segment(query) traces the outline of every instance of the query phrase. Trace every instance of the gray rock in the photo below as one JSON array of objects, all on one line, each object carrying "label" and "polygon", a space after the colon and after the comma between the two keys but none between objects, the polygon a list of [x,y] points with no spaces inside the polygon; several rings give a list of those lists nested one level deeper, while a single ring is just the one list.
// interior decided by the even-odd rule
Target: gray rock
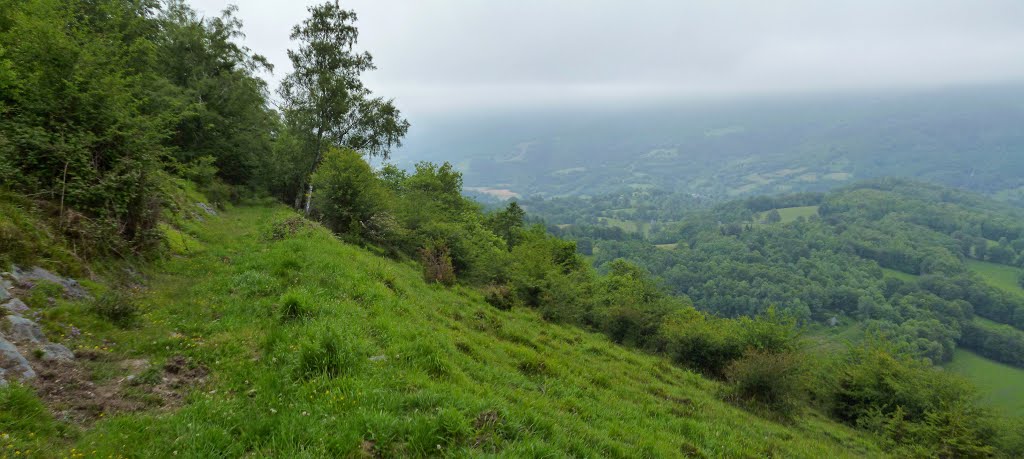
[{"label": "gray rock", "polygon": [[0,282],[0,303],[2,303],[10,299],[11,297],[7,287],[3,285],[4,283],[5,282]]},{"label": "gray rock", "polygon": [[373,356],[369,357],[368,361],[376,362],[383,361],[387,359],[387,355],[376,355],[378,356]]},{"label": "gray rock", "polygon": [[25,312],[29,311],[29,307],[23,302],[20,299],[14,298],[0,306],[7,311],[10,315],[21,316]]},{"label": "gray rock", "polygon": [[7,378],[9,374],[22,379],[31,379],[36,377],[36,374],[25,357],[20,353],[16,347],[2,336],[0,336],[0,368],[5,369],[4,373],[0,374],[0,378]]},{"label": "gray rock", "polygon": [[218,215],[217,211],[207,204],[205,203],[199,202],[195,204],[200,208],[206,213],[211,216],[216,216]]},{"label": "gray rock", "polygon": [[46,338],[38,324],[31,320],[18,316],[12,316],[10,315],[5,318],[10,322],[11,327],[9,336],[14,340],[34,343],[38,344],[47,342]]},{"label": "gray rock", "polygon": [[74,360],[75,356],[71,350],[60,344],[48,344],[41,347],[43,361],[69,362]]},{"label": "gray rock", "polygon": [[83,288],[77,281],[71,278],[66,278],[56,275],[49,271],[39,267],[35,267],[28,271],[22,271],[16,265],[11,273],[11,277],[18,283],[45,281],[57,284],[63,287],[65,297],[72,299],[86,299],[90,298],[88,291]]}]

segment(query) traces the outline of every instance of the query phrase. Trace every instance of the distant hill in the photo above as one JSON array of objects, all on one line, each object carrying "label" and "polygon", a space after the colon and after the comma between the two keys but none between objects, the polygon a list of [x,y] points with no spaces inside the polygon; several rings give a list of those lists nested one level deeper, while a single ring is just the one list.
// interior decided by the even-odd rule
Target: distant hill
[{"label": "distant hill", "polygon": [[567,108],[543,113],[525,112],[419,121],[396,158],[402,161],[449,160],[465,173],[466,186],[496,189],[503,196],[594,195],[628,188],[657,189],[721,198],[796,191],[823,191],[858,180],[887,176],[911,177],[995,195],[1008,199],[1021,198],[1024,186],[1024,85],[911,93],[867,93],[692,102],[644,108],[615,109]]}]

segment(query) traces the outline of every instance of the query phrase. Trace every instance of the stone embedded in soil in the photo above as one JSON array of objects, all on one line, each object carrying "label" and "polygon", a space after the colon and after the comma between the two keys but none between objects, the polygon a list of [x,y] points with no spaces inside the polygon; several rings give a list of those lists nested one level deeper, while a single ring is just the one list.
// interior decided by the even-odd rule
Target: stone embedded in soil
[{"label": "stone embedded in soil", "polygon": [[10,379],[11,375],[22,380],[35,378],[36,374],[25,357],[19,351],[15,346],[0,335],[0,367],[5,370],[3,374],[0,374],[0,379]]},{"label": "stone embedded in soil", "polygon": [[6,318],[11,325],[9,335],[13,340],[35,343],[46,343],[47,341],[40,327],[34,321],[18,316],[9,315]]},{"label": "stone embedded in soil", "polygon": [[72,299],[86,299],[91,298],[89,294],[75,279],[58,276],[40,267],[35,267],[28,271],[23,271],[16,265],[10,275],[10,277],[19,283],[31,283],[35,281],[45,281],[61,285],[63,287],[65,297]]},{"label": "stone embedded in soil", "polygon": [[28,311],[29,309],[27,305],[19,299],[15,298],[1,305],[2,308],[6,310],[9,314],[19,316],[23,313]]},{"label": "stone embedded in soil", "polygon": [[69,362],[74,360],[75,357],[73,352],[66,347],[60,344],[48,344],[41,347],[43,361]]}]

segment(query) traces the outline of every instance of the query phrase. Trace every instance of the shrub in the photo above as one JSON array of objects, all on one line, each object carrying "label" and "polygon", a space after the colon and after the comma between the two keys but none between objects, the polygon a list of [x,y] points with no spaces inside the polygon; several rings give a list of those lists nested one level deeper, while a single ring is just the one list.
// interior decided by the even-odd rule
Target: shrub
[{"label": "shrub", "polygon": [[805,377],[797,355],[787,352],[779,353],[751,350],[727,366],[724,372],[726,379],[730,384],[730,397],[737,401],[754,403],[786,417],[791,416],[800,404],[805,394]]},{"label": "shrub", "polygon": [[330,229],[337,233],[362,237],[367,232],[365,228],[376,214],[384,210],[385,198],[385,189],[370,167],[355,150],[347,149],[330,149],[325,154],[321,164],[311,178],[313,189],[312,206]]},{"label": "shrub", "polygon": [[484,287],[484,293],[485,301],[489,304],[500,310],[510,310],[515,304],[515,296],[511,288],[506,285],[497,285],[493,284]]},{"label": "shrub", "polygon": [[740,330],[734,321],[712,318],[692,308],[685,308],[677,311],[665,318],[658,333],[656,347],[666,353],[674,362],[711,376],[720,377],[729,364],[743,355],[745,349],[740,336]]},{"label": "shrub", "polygon": [[444,245],[432,245],[420,249],[421,262],[424,269],[424,277],[426,281],[450,286],[454,284],[456,279],[455,273],[448,247]]},{"label": "shrub", "polygon": [[215,180],[218,170],[215,164],[216,160],[213,156],[202,156],[194,160],[187,164],[179,166],[179,175],[188,179],[200,186],[205,186],[211,183]]},{"label": "shrub", "polygon": [[835,417],[851,425],[878,433],[889,440],[893,446],[909,445],[915,454],[942,457],[988,457],[993,452],[991,446],[996,431],[989,421],[990,415],[974,405],[975,391],[966,381],[955,375],[932,367],[929,362],[893,351],[890,344],[882,342],[869,342],[859,347],[854,348],[834,365],[818,386],[830,392],[824,399],[828,408]]},{"label": "shrub", "polygon": [[285,239],[295,235],[305,230],[313,228],[313,225],[307,220],[300,216],[293,216],[274,222],[271,226],[266,235],[266,239],[273,241],[277,241]]},{"label": "shrub", "polygon": [[216,179],[203,186],[201,190],[208,200],[220,210],[226,209],[228,204],[237,204],[240,200],[240,196],[236,188],[221,181]]},{"label": "shrub", "polygon": [[133,324],[137,318],[140,312],[139,308],[130,295],[121,291],[115,290],[99,296],[91,305],[91,311],[120,327],[127,327]]}]

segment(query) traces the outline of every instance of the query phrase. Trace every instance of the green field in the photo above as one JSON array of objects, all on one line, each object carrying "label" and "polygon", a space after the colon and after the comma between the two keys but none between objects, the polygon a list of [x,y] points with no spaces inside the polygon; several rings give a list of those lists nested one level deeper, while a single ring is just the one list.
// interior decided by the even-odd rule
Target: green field
[{"label": "green field", "polygon": [[993,408],[1010,415],[1024,415],[1024,369],[1018,368],[993,361],[965,349],[957,349],[951,362],[945,366],[948,370],[963,374],[977,386],[982,395],[982,402]]},{"label": "green field", "polygon": [[1022,289],[1019,283],[1019,277],[1022,269],[1010,266],[974,260],[968,260],[966,263],[968,268],[981,276],[991,285],[1012,293],[1024,294],[1024,289]]},{"label": "green field", "polygon": [[917,280],[919,276],[887,268],[882,268],[883,273],[886,277],[890,277],[901,280],[907,282],[912,282]]},{"label": "green field", "polygon": [[[781,223],[786,223],[794,221],[801,217],[809,218],[818,215],[819,206],[802,206],[800,207],[793,207],[777,209],[781,217]],[[755,221],[764,223],[767,216],[768,212],[760,212],[755,217]]]},{"label": "green field", "polygon": [[604,217],[599,217],[599,220],[609,226],[619,228],[628,233],[644,233],[647,225],[633,221]]}]

